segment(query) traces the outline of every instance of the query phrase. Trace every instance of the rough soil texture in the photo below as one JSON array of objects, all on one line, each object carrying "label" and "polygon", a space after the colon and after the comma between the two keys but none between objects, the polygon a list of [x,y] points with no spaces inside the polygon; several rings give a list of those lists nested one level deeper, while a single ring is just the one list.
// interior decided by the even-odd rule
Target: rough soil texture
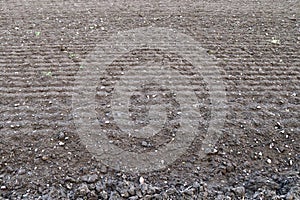
[{"label": "rough soil texture", "polygon": [[[221,199],[300,199],[300,179],[299,175],[300,145],[299,137],[300,127],[300,50],[299,1],[295,0],[229,1],[154,1],[150,3],[145,1],[52,1],[42,0],[18,1],[13,0],[0,2],[0,152],[0,199]],[[166,169],[145,174],[120,172],[102,164],[87,151],[76,133],[72,112],[72,97],[74,90],[74,78],[87,54],[93,50],[97,44],[118,31],[123,31],[145,26],[164,27],[175,29],[193,37],[212,55],[218,59],[226,89],[228,111],[222,137],[216,145],[216,152],[200,159],[192,150],[199,147],[193,147]],[[139,147],[140,141],[110,136],[112,140],[117,139],[123,142],[116,144],[127,150],[145,151],[145,142]],[[168,135],[163,130],[155,140],[155,145],[163,145],[161,140],[169,141]],[[99,116],[104,107],[98,106]],[[132,105],[139,104],[134,97]],[[139,114],[133,107],[132,112]]]}]

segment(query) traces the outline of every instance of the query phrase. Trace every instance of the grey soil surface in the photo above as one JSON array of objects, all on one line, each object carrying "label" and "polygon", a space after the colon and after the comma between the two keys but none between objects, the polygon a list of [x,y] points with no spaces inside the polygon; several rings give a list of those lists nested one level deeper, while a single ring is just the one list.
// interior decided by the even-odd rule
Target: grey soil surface
[{"label": "grey soil surface", "polygon": [[[134,1],[60,1],[40,0],[20,1],[0,1],[0,182],[0,199],[179,199],[300,199],[300,136],[300,49],[300,29],[299,22],[300,4],[299,0],[223,1],[216,0],[194,1]],[[78,71],[83,67],[81,63],[97,45],[119,31],[124,31],[148,26],[174,29],[192,37],[206,49],[208,54],[216,57],[225,87],[228,111],[222,131],[222,136],[215,146],[216,151],[200,158],[196,153],[202,138],[196,138],[191,147],[173,163],[164,169],[146,173],[122,172],[104,164],[85,148],[76,131],[72,107],[72,97],[76,89],[75,78]],[[174,124],[164,128],[157,136],[145,141],[108,133],[108,137],[124,150],[140,152],[151,151],[153,146],[162,146],[170,141],[170,132],[179,124]],[[180,60],[167,52],[146,49],[128,53],[111,64],[108,68],[108,72],[114,73],[120,70],[120,65],[130,65],[130,57],[134,56],[142,58],[144,54],[163,54],[170,59],[170,63]],[[133,96],[131,111],[141,118],[147,117],[147,110],[135,109],[142,105],[138,96]],[[209,118],[209,98],[201,111],[203,115],[202,128],[204,132]],[[105,112],[106,104],[101,105],[102,97],[96,97],[99,102],[96,110],[100,118]],[[175,97],[167,97],[173,110],[179,109]],[[202,78],[196,83],[203,88],[207,86]],[[148,89],[160,90],[158,86],[149,84]],[[207,95],[204,91],[199,98],[206,99]],[[191,67],[188,62],[182,66]]]}]

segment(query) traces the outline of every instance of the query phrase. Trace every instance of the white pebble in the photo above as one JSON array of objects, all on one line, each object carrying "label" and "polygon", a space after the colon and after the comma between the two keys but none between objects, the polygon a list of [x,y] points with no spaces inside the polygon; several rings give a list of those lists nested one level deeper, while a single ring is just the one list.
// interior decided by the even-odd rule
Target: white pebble
[{"label": "white pebble", "polygon": [[140,184],[144,184],[144,180],[145,181],[143,177],[140,177],[139,180]]}]

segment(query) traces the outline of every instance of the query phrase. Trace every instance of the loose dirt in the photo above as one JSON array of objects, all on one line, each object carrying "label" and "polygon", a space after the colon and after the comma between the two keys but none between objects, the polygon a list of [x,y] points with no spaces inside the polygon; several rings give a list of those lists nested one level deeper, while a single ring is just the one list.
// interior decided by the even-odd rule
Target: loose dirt
[{"label": "loose dirt", "polygon": [[[266,1],[188,1],[174,2],[165,0],[148,2],[144,1],[61,1],[33,0],[24,2],[12,0],[0,2],[0,158],[0,199],[213,199],[300,199],[300,179],[299,175],[300,145],[299,137],[300,127],[300,80],[300,51],[299,1]],[[164,169],[147,173],[122,172],[102,163],[86,149],[76,131],[72,106],[72,97],[76,89],[75,76],[83,67],[81,63],[97,45],[119,31],[123,31],[149,26],[170,28],[191,36],[205,48],[208,54],[216,57],[225,87],[227,102],[227,113],[221,137],[215,146],[215,150],[203,158],[199,158],[197,152],[202,137],[197,138],[186,152],[172,164]],[[167,118],[174,123],[164,127],[157,135],[146,141],[134,138],[127,140],[125,136],[109,132],[108,137],[119,147],[127,151],[143,152],[150,151],[172,140],[172,131],[178,126],[178,115],[171,115]],[[110,65],[107,71],[117,74],[123,66],[130,65],[132,56],[146,59],[156,54],[169,59],[168,64],[185,63],[181,65],[189,69],[192,65],[170,53],[152,49],[146,49],[128,53]],[[206,93],[207,85],[202,78],[195,82],[202,88],[197,98],[203,99],[202,118],[200,132],[205,132],[210,115],[209,108],[210,103]],[[147,119],[148,108],[136,109],[145,102],[145,96],[136,95],[132,97],[130,111],[133,115],[132,120]],[[170,110],[181,111],[175,96],[170,94],[151,103],[170,102]],[[111,99],[97,96],[97,111],[101,125],[101,117],[105,115],[106,103],[100,103]],[[169,93],[154,83],[148,83],[143,88],[144,95],[156,91]],[[106,127],[110,130],[117,130],[117,127]]]}]

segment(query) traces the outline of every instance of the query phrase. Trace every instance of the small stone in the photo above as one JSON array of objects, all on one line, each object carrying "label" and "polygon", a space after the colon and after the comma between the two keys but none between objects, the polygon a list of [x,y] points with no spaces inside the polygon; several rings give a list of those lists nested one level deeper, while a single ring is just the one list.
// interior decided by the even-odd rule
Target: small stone
[{"label": "small stone", "polygon": [[143,177],[140,177],[139,180],[140,184],[144,184],[145,181]]},{"label": "small stone", "polygon": [[267,163],[270,164],[272,163],[271,159],[267,159]]},{"label": "small stone", "polygon": [[147,194],[148,188],[148,184],[144,183],[142,184],[141,185],[141,190],[143,194]]},{"label": "small stone", "polygon": [[161,194],[155,194],[151,197],[154,197],[152,199],[158,200],[162,200],[163,199]]},{"label": "small stone", "polygon": [[136,191],[136,196],[140,197],[139,198],[143,197],[142,192],[139,190]]},{"label": "small stone", "polygon": [[98,200],[99,199],[98,196],[95,191],[92,190],[89,195],[89,200]]},{"label": "small stone", "polygon": [[44,155],[43,155],[41,159],[44,161],[48,160],[50,158],[48,156]]},{"label": "small stone", "polygon": [[60,132],[57,137],[59,140],[63,140],[65,137],[65,136],[64,132]]},{"label": "small stone", "polygon": [[235,194],[239,196],[240,196],[240,197],[245,195],[245,188],[241,186],[242,187],[237,187],[232,189]]},{"label": "small stone", "polygon": [[131,196],[135,195],[135,189],[134,185],[131,185],[128,190],[128,192]]},{"label": "small stone", "polygon": [[71,190],[73,186],[73,184],[71,183],[67,183],[66,186],[67,189]]},{"label": "small stone", "polygon": [[73,177],[67,176],[65,179],[65,181],[71,182],[75,183],[76,181]]},{"label": "small stone", "polygon": [[14,171],[12,167],[8,166],[7,167],[7,172],[8,172],[10,173]]},{"label": "small stone", "polygon": [[67,47],[62,45],[60,47],[61,52],[62,51],[67,51]]},{"label": "small stone", "polygon": [[1,190],[4,190],[8,188],[5,186],[1,186]]},{"label": "small stone", "polygon": [[107,173],[108,170],[106,166],[104,165],[102,165],[100,169],[100,172],[103,173]]},{"label": "small stone", "polygon": [[145,195],[143,198],[143,200],[149,200],[153,199],[151,195]]},{"label": "small stone", "polygon": [[190,189],[186,189],[182,192],[186,195],[191,196],[195,193],[195,188],[188,188]]},{"label": "small stone", "polygon": [[275,129],[282,129],[282,124],[281,126],[280,122],[277,122],[275,126]]},{"label": "small stone", "polygon": [[95,184],[95,188],[97,192],[100,192],[104,190],[104,188],[103,184],[99,181]]},{"label": "small stone", "polygon": [[128,193],[128,190],[127,192],[124,188],[123,190],[117,190],[121,196],[121,197],[126,198],[127,198],[131,195]]},{"label": "small stone", "polygon": [[26,172],[26,170],[21,168],[21,169],[18,170],[18,174],[21,175],[25,174]]},{"label": "small stone", "polygon": [[170,189],[166,190],[166,192],[169,196],[170,195],[177,193],[176,189],[174,188],[168,188]]},{"label": "small stone", "polygon": [[79,194],[84,196],[88,194],[89,192],[90,194],[90,191],[87,185],[88,184],[83,184],[77,189],[79,190],[77,190]]},{"label": "small stone", "polygon": [[87,175],[82,177],[81,179],[86,182],[89,183],[95,183],[98,178],[98,175],[94,174],[92,175]]},{"label": "small stone", "polygon": [[131,200],[138,200],[140,198],[137,196],[132,196],[127,199]]},{"label": "small stone", "polygon": [[73,62],[80,62],[81,60],[77,57],[75,57],[71,60],[73,60]]},{"label": "small stone", "polygon": [[204,150],[206,154],[214,154],[218,153],[218,150],[214,148],[207,148]]},{"label": "small stone", "polygon": [[101,198],[105,200],[108,199],[108,193],[105,191],[101,191],[100,193],[100,197],[103,197]]},{"label": "small stone", "polygon": [[293,21],[297,21],[297,19],[295,15],[291,16],[289,16],[288,19]]},{"label": "small stone", "polygon": [[109,200],[120,200],[121,199],[120,195],[116,192],[114,191],[113,190],[110,194]]},{"label": "small stone", "polygon": [[142,141],[142,144],[140,144],[144,147],[147,147],[148,145],[149,144],[145,141]]},{"label": "small stone", "polygon": [[200,185],[197,181],[193,183],[193,188],[197,189],[200,188]]},{"label": "small stone", "polygon": [[66,144],[64,142],[60,141],[59,141],[58,145],[60,146],[64,146]]},{"label": "small stone", "polygon": [[93,183],[98,179],[98,175],[94,174],[90,176],[88,180],[88,183]]},{"label": "small stone", "polygon": [[219,200],[231,200],[231,198],[232,197],[223,195],[219,195],[214,199]]}]

